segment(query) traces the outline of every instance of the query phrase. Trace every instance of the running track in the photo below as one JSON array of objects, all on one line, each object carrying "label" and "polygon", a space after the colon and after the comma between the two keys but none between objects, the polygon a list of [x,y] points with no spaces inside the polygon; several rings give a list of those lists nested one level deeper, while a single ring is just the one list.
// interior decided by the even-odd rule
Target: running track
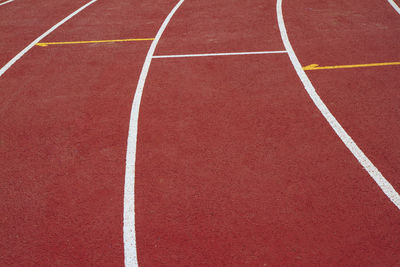
[{"label": "running track", "polygon": [[[400,191],[400,169],[399,112],[400,65],[304,71],[322,100],[336,119],[394,190],[390,198],[335,132],[307,93],[284,43],[275,1],[210,1],[173,0],[135,1],[97,0],[46,36],[41,42],[60,42],[157,38],[153,41],[115,42],[34,46],[0,76],[0,175],[1,179],[0,264],[6,266],[52,265],[101,266],[139,265],[144,266],[289,266],[337,265],[354,266],[395,266],[400,264],[400,217],[395,195]],[[283,18],[292,48],[302,65],[336,66],[400,61],[400,14],[386,1],[345,1],[283,0]],[[0,6],[0,67],[4,66],[31,42],[89,1],[72,1],[16,0]],[[157,56],[249,52],[266,51],[275,53],[165,58]],[[135,121],[135,104],[140,103],[140,117]]]}]

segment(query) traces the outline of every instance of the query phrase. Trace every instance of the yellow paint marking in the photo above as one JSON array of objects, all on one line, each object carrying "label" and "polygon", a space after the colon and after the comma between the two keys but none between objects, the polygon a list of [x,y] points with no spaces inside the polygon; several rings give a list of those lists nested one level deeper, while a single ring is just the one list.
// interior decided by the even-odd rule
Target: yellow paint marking
[{"label": "yellow paint marking", "polygon": [[110,40],[106,40],[88,41],[80,41],[62,42],[49,42],[37,43],[36,45],[38,46],[45,47],[49,45],[57,45],[76,44],[82,44],[99,43],[103,43],[122,42],[143,41],[151,41],[155,39],[153,38],[141,38],[139,39],[128,39]]},{"label": "yellow paint marking", "polygon": [[349,65],[345,65],[329,66],[325,66],[321,67],[317,64],[313,64],[303,67],[303,70],[319,70],[332,69],[349,68],[368,67],[380,66],[399,65],[400,65],[400,62],[388,62],[384,63],[377,63],[365,64]]}]

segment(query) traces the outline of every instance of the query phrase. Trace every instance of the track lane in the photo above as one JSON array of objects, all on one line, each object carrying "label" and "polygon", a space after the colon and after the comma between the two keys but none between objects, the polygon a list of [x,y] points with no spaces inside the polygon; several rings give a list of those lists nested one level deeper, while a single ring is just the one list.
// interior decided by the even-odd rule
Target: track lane
[{"label": "track lane", "polygon": [[[277,55],[267,59],[255,57],[244,60],[248,64],[243,71],[244,61],[238,58],[226,58],[161,61],[154,62],[143,98],[139,131],[136,180],[136,226],[139,263],[146,265],[258,265],[330,264],[343,262],[349,264],[394,263],[396,259],[398,228],[393,222],[399,221],[398,213],[352,156],[313,109],[294,73],[289,71],[289,61],[278,63]],[[298,93],[291,92],[293,84],[299,89]],[[254,77],[249,87],[246,77]],[[265,72],[269,73],[274,80],[265,77]]]},{"label": "track lane", "polygon": [[[332,264],[363,265],[392,265],[398,262],[399,213],[393,205],[388,205],[388,200],[337,137],[312,103],[285,55],[252,55],[232,57],[154,59],[144,91],[139,122],[136,173],[136,225],[139,263],[145,265],[223,265],[328,265]],[[178,12],[165,33],[165,38],[176,38],[179,28],[189,33],[168,48],[168,40],[161,39],[159,54],[175,53],[176,45],[195,54],[193,43],[213,34],[212,26],[202,33],[183,27],[185,21],[195,21],[197,14]],[[214,20],[224,20],[227,14],[238,12],[236,5],[228,5],[227,1],[219,4],[235,9],[222,11]],[[275,9],[275,4],[256,2],[255,6],[263,5],[262,10]],[[198,3],[186,2],[182,7],[193,11]],[[249,46],[260,46],[266,41],[261,38],[257,44],[249,42]],[[271,44],[281,39],[278,32]],[[241,48],[246,48],[246,42],[240,42]],[[252,10],[239,10],[250,15]],[[199,46],[212,50],[205,43]],[[231,36],[225,35],[227,41]]]},{"label": "track lane", "polygon": [[[383,192],[398,209],[400,209],[400,195],[386,179],[365,154],[354,141],[337,120],[320,97],[306,74],[303,67],[301,65],[292,47],[288,38],[283,17],[282,8],[282,0],[277,0],[277,6],[278,22],[280,29],[283,43],[284,43],[291,61],[299,77],[303,84],[305,89],[314,103],[331,127],[349,150],[376,183]],[[310,65],[315,67],[315,64]]]},{"label": "track lane", "polygon": [[93,0],[85,4],[54,25],[44,33],[42,34],[29,44],[6,64],[0,70],[0,76],[1,76],[13,65],[30,50],[44,38],[50,34],[59,27],[66,22],[78,14],[91,5],[97,1],[98,0]]},{"label": "track lane", "polygon": [[[164,37],[160,41],[155,55],[206,53],[247,52],[270,50],[283,50],[283,46],[281,42],[273,37],[280,33],[276,25],[276,16],[275,11],[268,8],[261,2],[225,0],[223,1],[217,1],[211,4],[206,1],[194,1],[181,7],[174,19],[175,23],[169,25]],[[220,16],[221,12],[224,13],[225,17]],[[179,14],[185,14],[180,17]],[[186,19],[190,16],[190,20]]]},{"label": "track lane", "polygon": [[400,20],[400,16],[391,10],[391,7],[384,1],[380,2],[368,1],[359,2],[353,1],[348,2],[340,1],[340,5],[334,2],[328,3],[318,2],[310,0],[305,2],[297,1],[293,4],[284,4],[284,9],[288,15],[285,19],[292,44],[301,62],[305,66],[310,64],[329,65],[347,65],[367,63],[398,61],[399,55],[399,39],[400,31],[398,25]]},{"label": "track lane", "polygon": [[[295,19],[289,21],[287,27],[300,61],[305,65],[309,63],[317,63],[321,65],[352,64],[397,61],[400,57],[400,28],[394,25],[400,25],[400,17],[385,5],[370,1],[361,3],[354,1],[339,4],[333,3],[316,3],[310,1],[286,5],[287,14]],[[399,66],[384,66],[378,67],[312,71],[307,72],[321,97],[326,103],[338,120],[370,159],[398,192],[400,188],[399,169],[400,144],[396,137],[400,130],[398,106],[399,102],[397,91],[400,85],[397,78],[399,74]],[[296,31],[300,28],[307,29],[302,37]],[[310,44],[304,45],[308,36],[314,36]],[[297,17],[300,23],[293,23]],[[302,14],[294,10],[303,10]],[[333,33],[328,38],[327,33]]]},{"label": "track lane", "polygon": [[[124,262],[122,228],[125,157],[130,108],[134,92],[133,86],[137,81],[150,42],[136,43],[88,44],[61,46],[35,47],[0,80],[3,95],[0,116],[0,128],[1,150],[6,156],[0,163],[2,182],[1,194],[4,198],[0,213],[8,215],[3,217],[0,246],[2,251],[1,263],[5,265],[93,265],[122,266]],[[154,18],[154,10],[151,5],[138,4],[140,8],[133,3],[122,5],[117,1],[99,1],[99,5],[95,5],[82,16],[75,17],[43,41],[81,39],[89,37],[107,39],[139,30],[144,25],[150,25],[142,28],[142,35],[154,36],[158,28],[151,25],[159,26],[174,1],[158,1],[160,18]],[[104,18],[97,15],[104,14]]]},{"label": "track lane", "polygon": [[[259,55],[242,58],[204,58],[154,62],[145,91],[140,128],[138,187],[139,256],[143,264],[231,265],[296,264],[313,265],[326,264],[394,265],[398,259],[398,215],[333,134],[312,106],[285,55]],[[0,260],[9,264],[18,258],[21,264],[122,264],[122,208],[121,191],[123,182],[114,177],[123,177],[124,155],[128,116],[133,91],[148,45],[142,44],[138,47],[125,44],[92,44],[72,47],[36,48],[12,76],[0,82],[7,94],[18,88],[17,98],[7,97],[7,105],[2,105],[1,147],[7,156],[1,167],[4,177],[11,177],[2,194],[7,196],[2,213],[8,215],[1,223],[6,226],[1,244],[5,253]],[[145,12],[126,5],[119,9],[110,2],[102,4],[89,16],[67,24],[47,39],[56,41],[89,38],[105,39],[99,32],[125,37],[136,25],[145,25],[154,10],[150,8]],[[263,48],[268,44],[277,50],[279,37],[256,32],[254,28],[238,28],[259,37],[259,42],[235,42],[233,51]],[[181,43],[170,42],[158,51],[179,52],[176,46],[195,53],[193,46],[199,39],[195,31],[180,40],[177,36],[182,25],[174,25],[176,33],[165,33]],[[211,46],[208,39],[197,47],[212,52],[226,47],[235,38],[226,33]],[[127,9],[144,19],[129,24],[132,28],[125,28],[129,13]],[[167,13],[176,0],[157,4]],[[202,16],[224,21],[226,16],[206,13]],[[210,25],[206,25],[201,35],[209,36],[214,34]],[[95,17],[99,14],[107,14],[107,24]],[[237,4],[226,14],[240,14]],[[260,1],[259,10],[270,10],[268,5]],[[157,23],[164,18],[160,7]],[[127,14],[111,22],[115,14]],[[156,33],[158,26],[144,32]],[[183,12],[179,21],[188,20]],[[245,17],[233,16],[243,23]],[[250,9],[247,14],[258,13]],[[187,8],[197,7],[198,2]]]},{"label": "track lane", "polygon": [[76,1],[66,1],[64,0],[50,1],[38,0],[40,1],[25,0],[23,1],[17,1],[9,5],[0,8],[0,17],[2,18],[0,22],[0,30],[2,33],[3,38],[0,39],[0,66],[3,66],[30,43],[50,28],[75,10],[84,5],[87,1],[80,0]]},{"label": "track lane", "polygon": [[[145,38],[154,38],[157,31],[166,15],[175,1],[171,0],[166,0],[155,3],[134,1],[134,3],[128,2],[121,2],[117,5],[112,6],[105,1],[100,1],[95,5],[102,9],[101,13],[91,12],[87,14],[78,21],[75,21],[73,24],[67,23],[56,32],[45,40],[49,42],[72,41],[99,40],[110,39]],[[99,21],[99,14],[101,14],[102,19]],[[152,13],[147,11],[153,9]],[[118,11],[119,15],[115,15]],[[146,10],[146,12],[141,11]]]}]

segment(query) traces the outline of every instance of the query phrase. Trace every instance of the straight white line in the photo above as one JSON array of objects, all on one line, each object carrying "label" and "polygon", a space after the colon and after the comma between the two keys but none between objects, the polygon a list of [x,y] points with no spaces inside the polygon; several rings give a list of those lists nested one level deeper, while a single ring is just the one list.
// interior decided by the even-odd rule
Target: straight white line
[{"label": "straight white line", "polygon": [[400,13],[400,7],[392,0],[387,0],[392,7],[396,10],[399,15]]},{"label": "straight white line", "polygon": [[279,28],[283,42],[292,63],[307,92],[313,101],[330,125],[346,146],[378,185],[390,200],[400,209],[400,197],[399,195],[392,186],[383,176],[380,172],[367,157],[347,133],[332,114],[316,92],[316,91],[308,77],[304,71],[289,41],[283,18],[282,9],[282,0],[277,0],[277,5],[276,5]]},{"label": "straight white line", "polygon": [[259,51],[255,52],[245,52],[225,53],[219,53],[199,54],[193,54],[173,55],[165,55],[153,56],[153,58],[175,58],[194,57],[199,57],[218,56],[222,56],[241,55],[248,55],[267,54],[271,54],[284,53],[288,53],[285,51]]},{"label": "straight white line", "polygon": [[135,189],[135,173],[136,151],[138,128],[139,110],[144,86],[150,66],[156,47],[164,31],[172,17],[184,1],[185,0],[180,0],[165,19],[159,30],[148,51],[139,79],[134,98],[130,118],[129,131],[127,143],[126,168],[125,174],[124,207],[124,223],[123,227],[124,243],[125,266],[138,266],[136,246],[135,219],[135,195],[134,197]]},{"label": "straight white line", "polygon": [[59,22],[43,34],[36,39],[30,44],[20,52],[12,59],[5,65],[0,69],[0,77],[18,60],[39,42],[48,35],[74,16],[76,15],[90,5],[97,1],[98,0],[92,0],[92,1],[86,4],[65,18]]},{"label": "straight white line", "polygon": [[0,2],[0,6],[3,5],[7,4],[8,3],[15,1],[13,0],[8,0],[8,1],[1,3]]}]

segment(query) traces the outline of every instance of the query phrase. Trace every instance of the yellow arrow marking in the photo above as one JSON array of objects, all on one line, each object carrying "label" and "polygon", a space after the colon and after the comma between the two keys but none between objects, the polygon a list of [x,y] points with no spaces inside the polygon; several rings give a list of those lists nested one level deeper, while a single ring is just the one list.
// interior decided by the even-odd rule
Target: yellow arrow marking
[{"label": "yellow arrow marking", "polygon": [[153,38],[141,38],[139,39],[128,39],[110,40],[106,40],[88,41],[81,41],[63,42],[55,42],[37,43],[36,45],[38,46],[45,47],[49,45],[57,45],[76,44],[81,44],[98,43],[102,43],[121,42],[142,41],[151,41],[155,39]]},{"label": "yellow arrow marking", "polygon": [[384,63],[377,63],[365,64],[349,65],[345,65],[329,66],[325,66],[321,67],[317,64],[313,64],[303,67],[303,70],[319,70],[332,69],[349,68],[368,67],[380,66],[399,65],[400,65],[400,62],[388,62]]}]

